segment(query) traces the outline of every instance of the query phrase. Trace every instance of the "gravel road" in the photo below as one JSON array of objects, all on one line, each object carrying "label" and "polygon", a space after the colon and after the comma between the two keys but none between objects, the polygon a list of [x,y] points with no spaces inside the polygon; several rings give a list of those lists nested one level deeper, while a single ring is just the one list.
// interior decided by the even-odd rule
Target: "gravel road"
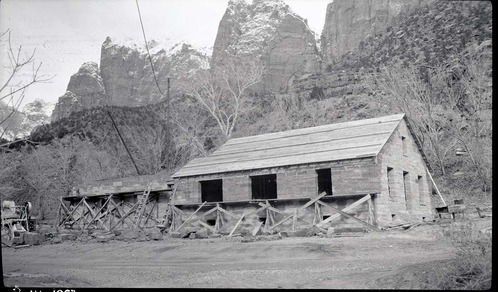
[{"label": "gravel road", "polygon": [[[278,240],[244,242],[243,238],[185,239],[167,239],[159,241],[132,242],[112,241],[105,243],[93,243],[67,242],[16,249],[12,248],[2,248],[2,258],[5,286],[54,287],[123,287],[238,288],[320,288],[324,289],[379,288],[404,288],[389,286],[392,281],[379,281],[411,267],[429,266],[434,262],[448,261],[454,257],[453,247],[436,238],[429,232],[419,232],[415,230],[371,233],[361,237],[322,238],[318,237],[300,238],[285,238]],[[417,229],[421,231],[429,226]]]}]

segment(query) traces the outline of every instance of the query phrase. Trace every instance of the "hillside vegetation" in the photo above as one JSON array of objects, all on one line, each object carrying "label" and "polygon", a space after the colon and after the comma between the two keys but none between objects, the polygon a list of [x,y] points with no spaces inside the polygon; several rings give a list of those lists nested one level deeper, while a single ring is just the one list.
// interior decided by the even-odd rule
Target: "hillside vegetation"
[{"label": "hillside vegetation", "polygon": [[369,37],[361,43],[358,49],[343,56],[339,62],[327,68],[327,71],[343,69],[348,70],[357,70],[361,68],[377,68],[395,65],[409,66],[433,66],[438,64],[455,65],[463,56],[467,55],[478,46],[490,46],[492,37],[492,7],[488,1],[435,1],[417,9],[412,13],[407,15],[402,13],[397,17],[393,24],[382,33]]}]

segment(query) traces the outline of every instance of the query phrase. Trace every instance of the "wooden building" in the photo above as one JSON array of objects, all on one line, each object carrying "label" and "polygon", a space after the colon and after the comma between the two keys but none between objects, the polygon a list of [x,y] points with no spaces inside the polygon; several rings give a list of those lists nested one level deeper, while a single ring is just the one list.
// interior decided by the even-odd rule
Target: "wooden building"
[{"label": "wooden building", "polygon": [[[183,214],[173,229],[178,229],[180,223],[185,226],[185,221],[196,222],[218,232],[223,224],[233,233],[248,214],[255,215],[268,231],[315,225],[322,228],[344,226],[365,226],[373,228],[383,227],[397,220],[410,221],[433,220],[430,177],[426,158],[404,115],[404,113],[376,118],[346,122],[247,137],[230,139],[217,150],[207,157],[194,159],[174,174],[176,192],[171,203],[174,210]],[[200,216],[201,209],[212,208]],[[189,218],[184,220],[189,212]]]}]

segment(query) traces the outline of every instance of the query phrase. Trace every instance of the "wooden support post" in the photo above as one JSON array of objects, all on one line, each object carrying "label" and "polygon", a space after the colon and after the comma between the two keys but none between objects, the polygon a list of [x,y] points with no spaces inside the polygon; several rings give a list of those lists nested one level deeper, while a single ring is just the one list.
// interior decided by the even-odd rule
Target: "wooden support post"
[{"label": "wooden support post", "polygon": [[375,212],[373,202],[373,200],[371,199],[366,202],[368,202],[369,214],[369,224],[374,225],[376,223]]},{"label": "wooden support post", "polygon": [[259,230],[263,223],[264,222],[260,221],[256,224],[256,226],[253,231],[252,234],[254,236],[256,236]]},{"label": "wooden support post", "polygon": [[268,216],[269,223],[268,230],[269,232],[269,229],[274,223],[275,222],[274,213],[271,208],[266,209],[268,210],[269,218]]},{"label": "wooden support post", "polygon": [[237,228],[243,219],[245,215],[245,213],[243,214],[242,215],[232,230],[228,236],[230,237],[232,236],[234,232]]},{"label": "wooden support post", "polygon": [[[56,225],[56,229],[57,233],[59,231],[59,227],[61,216],[61,211],[62,207],[60,204],[59,206],[56,219],[57,224]],[[62,205],[62,202],[61,203]]]},{"label": "wooden support post", "polygon": [[220,205],[216,204],[216,218],[215,225],[214,227],[217,232],[220,228],[220,214],[219,209],[218,211],[219,206]]},{"label": "wooden support post", "polygon": [[293,211],[293,215],[292,228],[293,231],[296,230],[297,226],[297,222],[298,214],[299,213],[298,209],[294,209]]},{"label": "wooden support post", "polygon": [[174,224],[175,220],[175,212],[171,205],[169,205],[169,210],[170,214],[169,214],[171,222],[171,223],[169,227],[168,232],[174,231],[175,229],[175,225],[174,227],[175,223]]},{"label": "wooden support post", "polygon": [[318,200],[316,203],[315,201],[315,211],[312,225],[316,225],[319,222],[323,220],[322,217],[323,219],[321,212],[321,207],[319,203],[318,204]]},{"label": "wooden support post", "polygon": [[206,201],[202,203],[203,204],[199,206],[185,221],[176,229],[174,230],[176,231],[180,230],[198,211],[208,202]]},{"label": "wooden support post", "polygon": [[441,199],[444,205],[444,206],[448,206],[447,205],[444,200],[435,182],[432,177],[432,176],[427,168],[426,167],[426,171],[430,179],[436,190],[436,191]]},{"label": "wooden support post", "polygon": [[270,219],[271,221],[270,215],[270,211],[268,207],[266,210],[266,216],[264,225],[263,230],[265,232],[269,231],[269,228],[271,225]]}]

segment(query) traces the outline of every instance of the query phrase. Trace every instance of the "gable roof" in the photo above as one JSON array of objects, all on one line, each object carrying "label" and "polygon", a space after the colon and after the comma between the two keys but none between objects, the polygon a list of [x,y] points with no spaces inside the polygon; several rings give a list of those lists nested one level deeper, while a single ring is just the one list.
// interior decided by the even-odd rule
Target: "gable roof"
[{"label": "gable roof", "polygon": [[234,138],[229,140],[217,150],[207,157],[195,158],[173,175],[173,178],[208,174],[259,169],[264,168],[333,161],[376,156],[386,143],[405,115],[401,114],[319,126],[239,138]]}]

